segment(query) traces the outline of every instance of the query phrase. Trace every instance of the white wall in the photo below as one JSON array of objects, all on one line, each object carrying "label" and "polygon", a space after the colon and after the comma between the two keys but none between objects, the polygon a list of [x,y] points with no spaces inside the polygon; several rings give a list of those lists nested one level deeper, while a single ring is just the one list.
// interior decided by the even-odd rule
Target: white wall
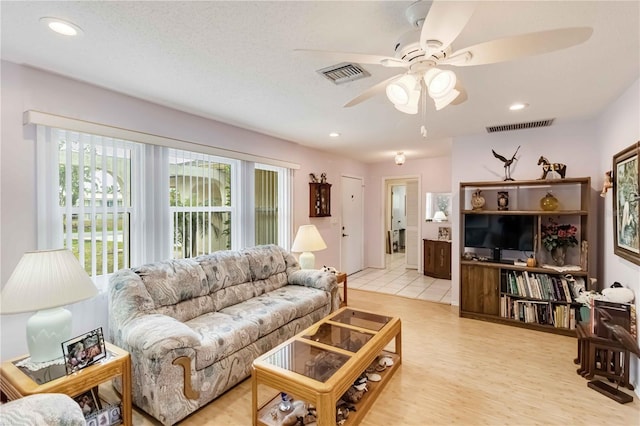
[{"label": "white wall", "polygon": [[[301,224],[313,223],[317,225],[329,248],[316,254],[318,264],[339,265],[341,197],[339,177],[343,174],[366,176],[366,164],[304,147],[295,143],[278,139],[164,107],[53,74],[3,61],[1,65],[1,98],[0,193],[0,283],[5,283],[24,252],[36,249],[36,200],[35,135],[33,126],[22,126],[22,113],[27,110],[35,110],[108,125],[284,160],[300,164],[301,168],[295,172],[294,191],[294,231]],[[310,172],[326,172],[332,187],[332,218],[308,218],[308,176]],[[29,314],[1,316],[0,359],[26,353],[25,324]],[[99,326],[107,327],[105,297],[98,298],[74,305],[74,335]]]},{"label": "white wall", "polygon": [[[601,187],[604,179],[604,173],[613,169],[612,159],[613,155],[640,140],[640,80],[638,80],[603,112],[596,122],[596,134],[599,147],[599,160],[597,164],[599,168],[599,174],[595,184]],[[614,254],[613,246],[613,208],[612,191],[609,191],[603,201],[603,209],[604,213],[601,222],[603,237],[599,246],[602,248],[603,270],[603,287],[608,287],[616,281],[633,290],[636,296],[635,301],[637,315],[640,314],[640,267]],[[640,366],[637,358],[632,355],[634,362],[632,362],[631,380],[636,387],[636,393],[640,394],[638,387],[640,380]]]}]

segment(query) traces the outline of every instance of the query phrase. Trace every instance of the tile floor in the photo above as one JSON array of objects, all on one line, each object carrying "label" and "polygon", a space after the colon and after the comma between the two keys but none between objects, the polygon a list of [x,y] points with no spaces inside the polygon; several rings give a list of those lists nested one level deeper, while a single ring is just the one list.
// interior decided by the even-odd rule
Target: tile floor
[{"label": "tile floor", "polygon": [[368,268],[348,276],[348,289],[358,289],[368,291],[391,294],[405,297],[442,303],[451,304],[451,281],[426,276],[420,271],[413,269],[404,269],[404,254],[387,255],[387,263],[388,267],[384,269]]}]

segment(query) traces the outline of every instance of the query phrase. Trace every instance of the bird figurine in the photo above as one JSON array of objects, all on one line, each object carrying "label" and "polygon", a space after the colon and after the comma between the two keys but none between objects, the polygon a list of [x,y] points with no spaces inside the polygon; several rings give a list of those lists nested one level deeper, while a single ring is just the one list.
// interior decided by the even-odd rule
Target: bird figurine
[{"label": "bird figurine", "polygon": [[504,181],[511,181],[515,180],[511,178],[510,173],[510,168],[512,164],[515,160],[516,159],[516,155],[520,147],[519,145],[515,152],[513,155],[510,159],[508,159],[501,155],[497,153],[492,149],[493,156],[500,160],[504,163],[505,172],[505,176]]}]

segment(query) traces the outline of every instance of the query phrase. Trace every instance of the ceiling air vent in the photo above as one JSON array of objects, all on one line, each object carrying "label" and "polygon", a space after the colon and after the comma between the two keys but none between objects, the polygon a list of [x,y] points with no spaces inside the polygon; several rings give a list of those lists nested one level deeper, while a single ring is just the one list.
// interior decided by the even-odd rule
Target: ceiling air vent
[{"label": "ceiling air vent", "polygon": [[341,84],[370,76],[368,72],[363,69],[360,65],[352,63],[341,63],[316,71],[335,84]]},{"label": "ceiling air vent", "polygon": [[555,119],[547,119],[543,120],[528,122],[511,124],[491,126],[485,127],[488,133],[508,131],[527,129],[534,128],[542,127],[546,127],[552,125]]}]

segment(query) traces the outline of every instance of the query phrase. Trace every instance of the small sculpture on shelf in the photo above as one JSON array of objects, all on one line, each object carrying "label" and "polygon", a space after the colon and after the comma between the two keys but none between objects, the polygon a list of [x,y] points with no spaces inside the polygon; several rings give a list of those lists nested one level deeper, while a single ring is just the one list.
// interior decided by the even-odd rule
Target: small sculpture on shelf
[{"label": "small sculpture on shelf", "polygon": [[549,191],[540,201],[540,205],[543,211],[553,211],[557,209],[559,204],[557,198]]},{"label": "small sculpture on shelf", "polygon": [[314,173],[310,173],[309,176],[311,184],[312,183],[318,183],[319,181],[315,174]]},{"label": "small sculpture on shelf", "polygon": [[483,197],[480,189],[478,189],[472,194],[471,201],[472,209],[475,210],[482,210],[485,204],[485,198]]},{"label": "small sculpture on shelf", "polygon": [[561,179],[564,179],[566,174],[566,165],[561,163],[550,163],[548,159],[541,155],[537,164],[542,166],[543,171],[542,175],[538,180],[545,180],[549,172],[556,173],[560,176]]},{"label": "small sculpture on shelf", "polygon": [[608,171],[606,172],[605,173],[605,178],[603,184],[602,192],[601,192],[600,196],[604,198],[606,195],[607,191],[613,187],[612,178],[612,171]]},{"label": "small sculpture on shelf", "polygon": [[510,168],[512,164],[516,159],[516,155],[520,147],[519,145],[512,157],[509,159],[497,153],[492,149],[493,156],[500,160],[504,163],[505,175],[504,181],[511,181],[515,180],[511,178],[510,173]]},{"label": "small sculpture on shelf", "polygon": [[498,210],[500,211],[504,211],[508,210],[509,197],[509,193],[506,191],[498,191]]},{"label": "small sculpture on shelf", "polygon": [[321,173],[321,176],[320,183],[324,184],[327,183],[327,177],[326,172],[322,172],[324,173]]}]

